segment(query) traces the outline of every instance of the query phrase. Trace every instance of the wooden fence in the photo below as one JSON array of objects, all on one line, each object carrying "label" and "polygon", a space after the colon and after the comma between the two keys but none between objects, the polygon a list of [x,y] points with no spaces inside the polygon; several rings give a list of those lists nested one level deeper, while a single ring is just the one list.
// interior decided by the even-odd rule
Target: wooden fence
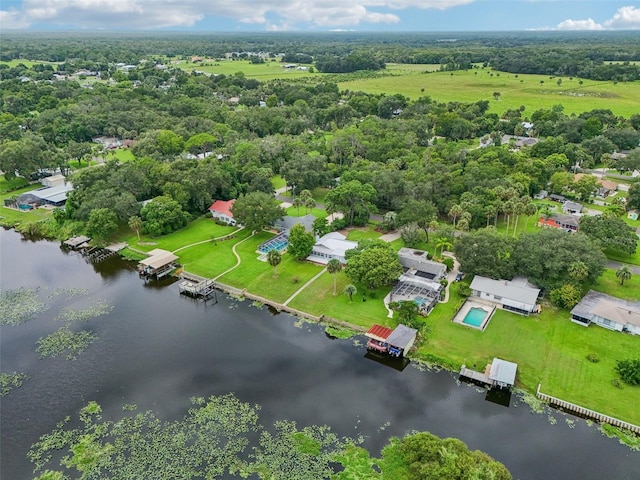
[{"label": "wooden fence", "polygon": [[539,384],[537,388],[536,397],[554,406],[559,407],[567,411],[592,419],[596,420],[602,423],[606,423],[635,433],[640,435],[640,426],[635,425],[601,413],[580,406],[543,393],[540,391],[541,385]]}]

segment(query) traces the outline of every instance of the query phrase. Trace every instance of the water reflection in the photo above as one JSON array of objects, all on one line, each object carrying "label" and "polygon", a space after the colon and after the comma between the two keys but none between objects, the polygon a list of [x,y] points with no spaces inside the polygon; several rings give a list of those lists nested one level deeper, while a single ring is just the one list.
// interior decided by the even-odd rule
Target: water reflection
[{"label": "water reflection", "polygon": [[0,406],[2,461],[0,479],[31,478],[31,466],[25,456],[30,445],[67,415],[72,414],[92,399],[102,404],[105,418],[119,418],[123,404],[136,403],[141,410],[152,409],[165,419],[181,417],[189,406],[189,397],[234,392],[240,400],[262,405],[261,421],[268,425],[279,419],[296,420],[299,425],[328,424],[340,435],[366,435],[366,446],[376,455],[391,435],[401,435],[413,430],[428,430],[439,436],[460,438],[473,449],[481,449],[506,464],[516,478],[640,479],[640,457],[581,420],[554,411],[543,415],[530,415],[528,406],[512,397],[510,409],[486,400],[486,390],[458,382],[455,375],[445,371],[420,371],[413,362],[400,368],[390,368],[366,355],[363,338],[328,341],[321,326],[299,322],[285,313],[275,316],[269,311],[218,293],[218,303],[194,302],[179,294],[176,283],[144,284],[130,264],[116,258],[99,265],[88,264],[78,255],[64,255],[56,242],[22,242],[16,233],[0,231],[1,287],[40,286],[52,289],[63,286],[88,288],[91,292],[86,301],[103,298],[115,305],[113,312],[85,324],[100,337],[76,362],[61,358],[40,360],[35,353],[35,340],[59,327],[53,320],[58,304],[40,318],[18,327],[2,327],[0,358],[3,371],[20,371],[32,376],[23,386],[2,399]]}]

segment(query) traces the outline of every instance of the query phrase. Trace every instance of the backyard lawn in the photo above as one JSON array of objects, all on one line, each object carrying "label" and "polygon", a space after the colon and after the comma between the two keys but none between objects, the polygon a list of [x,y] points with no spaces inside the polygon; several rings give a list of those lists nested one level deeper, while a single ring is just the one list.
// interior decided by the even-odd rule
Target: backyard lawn
[{"label": "backyard lawn", "polygon": [[307,262],[300,262],[294,259],[290,255],[284,254],[281,262],[277,269],[278,276],[273,278],[273,269],[268,262],[259,260],[256,251],[259,245],[274,235],[267,232],[261,232],[237,247],[236,251],[243,260],[239,266],[219,279],[220,282],[242,289],[246,288],[248,292],[271,299],[279,303],[283,302],[316,274],[323,270],[320,266]]},{"label": "backyard lawn", "polygon": [[625,281],[624,285],[620,285],[620,281],[616,276],[616,270],[612,269],[606,269],[602,275],[598,279],[596,284],[590,287],[591,289],[611,295],[622,299],[634,301],[640,301],[640,275],[636,274],[632,274],[632,276],[629,280]]},{"label": "backyard lawn", "polygon": [[[142,235],[139,241],[135,234],[131,232],[128,237],[124,239],[129,245],[139,250],[148,251],[158,248],[167,250],[172,252],[182,247],[195,243],[227,235],[237,230],[237,227],[216,224],[210,217],[203,216],[190,223],[185,227],[177,231],[170,234],[158,237],[154,237]],[[181,252],[177,253],[182,256]]]},{"label": "backyard lawn", "polygon": [[192,246],[181,250],[177,252],[180,262],[188,272],[208,278],[216,277],[235,265],[238,261],[232,252],[232,247],[240,241],[248,237],[251,233],[243,229],[231,238],[226,240],[213,242],[208,242]]},{"label": "backyard lawn", "polygon": [[[458,365],[465,363],[469,368],[481,370],[495,357],[518,363],[518,385],[533,393],[540,382],[545,393],[640,425],[640,411],[636,407],[640,392],[640,387],[632,387],[625,384],[620,389],[610,383],[617,377],[614,368],[616,360],[626,359],[640,351],[640,338],[607,330],[597,326],[583,327],[570,322],[568,311],[545,305],[541,314],[524,317],[498,309],[484,332],[451,322],[454,307],[460,299],[455,292],[449,304],[438,306],[426,320],[430,331],[419,348],[417,357],[427,358],[431,356],[449,360]],[[600,362],[594,363],[586,359],[589,354],[596,355]]]},{"label": "backyard lawn", "polygon": [[[288,304],[294,308],[319,316],[323,315],[363,327],[368,328],[374,323],[395,327],[398,323],[393,319],[387,318],[387,311],[383,304],[383,298],[390,292],[390,287],[384,287],[373,290],[368,289],[361,285],[356,285],[358,291],[351,302],[343,289],[351,282],[343,271],[337,274],[336,291],[338,295],[333,296],[333,289],[334,275],[325,272]],[[364,294],[366,301],[362,300]]]}]

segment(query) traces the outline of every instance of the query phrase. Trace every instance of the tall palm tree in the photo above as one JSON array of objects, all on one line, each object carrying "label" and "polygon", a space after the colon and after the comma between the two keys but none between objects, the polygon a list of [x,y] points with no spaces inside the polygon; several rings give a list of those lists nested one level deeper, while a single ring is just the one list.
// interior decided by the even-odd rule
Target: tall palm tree
[{"label": "tall palm tree", "polygon": [[464,211],[461,206],[456,204],[452,206],[449,212],[449,216],[453,218],[453,226],[455,230],[456,224],[456,220]]},{"label": "tall palm tree", "polygon": [[525,231],[527,230],[529,221],[531,216],[536,215],[538,211],[538,209],[537,205],[531,202],[526,204],[523,213],[528,216],[527,217],[525,224]]},{"label": "tall palm tree", "polygon": [[275,249],[273,249],[268,251],[267,258],[268,262],[273,268],[273,276],[274,278],[278,276],[277,273],[276,268],[281,262],[282,257],[279,251]]},{"label": "tall palm tree", "polygon": [[342,270],[342,266],[341,262],[337,259],[333,258],[327,264],[327,271],[334,276],[334,288],[333,293],[334,297],[337,293],[336,290],[337,274]]},{"label": "tall palm tree", "polygon": [[513,208],[513,212],[515,216],[513,235],[515,238],[516,234],[519,220],[519,218],[524,212],[524,204],[521,200],[514,200]]},{"label": "tall palm tree", "polygon": [[623,285],[625,281],[630,279],[632,276],[632,272],[629,266],[625,265],[622,265],[616,272],[616,277],[620,280],[620,284]]},{"label": "tall palm tree", "polygon": [[487,222],[486,227],[487,225],[488,228],[490,219],[494,217],[496,214],[497,210],[495,206],[491,204],[484,206],[484,212]]},{"label": "tall palm tree", "polygon": [[506,218],[506,232],[504,232],[508,235],[510,223],[510,218],[513,213],[514,213],[515,207],[515,203],[513,199],[510,199],[503,203],[502,210]]}]

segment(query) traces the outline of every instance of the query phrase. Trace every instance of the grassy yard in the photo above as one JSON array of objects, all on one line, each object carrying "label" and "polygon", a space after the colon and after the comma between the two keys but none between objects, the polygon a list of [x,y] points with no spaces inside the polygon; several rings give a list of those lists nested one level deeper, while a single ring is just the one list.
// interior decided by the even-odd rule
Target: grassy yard
[{"label": "grassy yard", "polygon": [[[474,69],[469,71],[420,73],[418,66],[403,66],[397,65],[389,71],[398,74],[341,82],[339,84],[340,89],[359,90],[375,94],[393,94],[398,93],[413,99],[427,95],[440,102],[474,102],[487,99],[490,103],[490,111],[500,114],[509,109],[516,109],[524,104],[526,116],[539,109],[544,108],[548,109],[558,104],[562,104],[567,115],[594,109],[610,109],[617,115],[628,117],[640,111],[640,82],[618,83],[584,80],[581,86],[578,78],[562,78],[562,85],[557,84],[558,78],[541,75],[520,74],[518,75],[484,69]],[[494,91],[501,95],[497,101],[493,96]]]},{"label": "grassy yard", "polygon": [[309,210],[302,206],[300,208],[291,206],[286,209],[287,215],[293,217],[301,217],[310,214],[314,215],[317,218],[324,218],[328,216],[326,210],[322,209],[314,208],[309,211]]},{"label": "grassy yard", "polygon": [[276,175],[271,178],[271,182],[273,186],[274,190],[280,188],[285,187],[286,183],[285,179],[283,178],[279,175]]},{"label": "grassy yard", "polygon": [[236,251],[243,260],[239,266],[219,279],[221,283],[227,284],[239,288],[245,288],[250,292],[273,300],[279,303],[283,302],[316,274],[323,270],[320,266],[306,262],[300,262],[294,259],[290,255],[284,254],[281,262],[277,269],[278,276],[273,278],[273,268],[265,261],[260,261],[256,252],[259,245],[274,235],[267,232],[261,232],[237,247]]},{"label": "grassy yard", "polygon": [[[569,322],[569,312],[546,305],[540,315],[525,317],[498,310],[484,332],[452,323],[453,309],[459,297],[455,293],[448,305],[439,305],[427,319],[431,331],[419,348],[418,357],[439,357],[480,370],[496,356],[518,363],[518,385],[532,392],[541,384],[543,392],[634,423],[640,424],[640,411],[636,408],[640,387],[624,386],[620,388],[614,387],[611,382],[616,376],[614,369],[616,360],[625,359],[640,349],[640,338],[611,331],[595,326],[587,328]],[[590,354],[596,355],[600,362],[594,363],[585,358]]]},{"label": "grassy yard", "polygon": [[[368,328],[371,324],[376,323],[384,325],[393,326],[397,324],[393,319],[387,318],[387,313],[382,300],[390,292],[390,287],[384,287],[374,290],[370,290],[361,285],[356,285],[358,291],[351,302],[347,295],[343,293],[346,286],[351,282],[343,271],[336,275],[337,296],[333,296],[333,275],[325,272],[291,302],[290,306],[315,315],[323,315],[341,320],[356,325]],[[363,293],[366,301],[362,301]]]},{"label": "grassy yard", "polygon": [[0,201],[2,205],[0,209],[0,225],[9,226],[15,226],[24,223],[30,223],[51,218],[51,210],[39,208],[34,210],[26,211],[22,211],[4,207],[4,200],[38,188],[41,186],[40,184],[26,185],[13,190],[25,182],[21,179],[15,179],[11,181],[7,181],[3,177],[0,181]]},{"label": "grassy yard", "polygon": [[610,295],[627,300],[640,301],[640,275],[634,274],[632,276],[629,280],[625,281],[624,285],[620,285],[620,280],[615,276],[616,270],[612,269],[606,269],[604,273],[598,278],[597,284],[590,287],[594,290],[609,294]]},{"label": "grassy yard", "polygon": [[[135,234],[130,232],[129,236],[123,240],[133,247],[140,250],[149,251],[158,248],[173,251],[181,247],[195,243],[227,235],[237,230],[237,227],[226,226],[217,224],[209,217],[202,216],[185,227],[177,231],[167,235],[159,237],[154,237],[142,235],[139,241]],[[182,252],[178,252],[181,256]]]},{"label": "grassy yard", "polygon": [[232,252],[232,246],[246,238],[250,235],[250,232],[243,230],[230,239],[221,241],[205,243],[186,248],[177,252],[181,263],[186,271],[208,278],[216,277],[226,271],[237,263],[237,259]]}]

